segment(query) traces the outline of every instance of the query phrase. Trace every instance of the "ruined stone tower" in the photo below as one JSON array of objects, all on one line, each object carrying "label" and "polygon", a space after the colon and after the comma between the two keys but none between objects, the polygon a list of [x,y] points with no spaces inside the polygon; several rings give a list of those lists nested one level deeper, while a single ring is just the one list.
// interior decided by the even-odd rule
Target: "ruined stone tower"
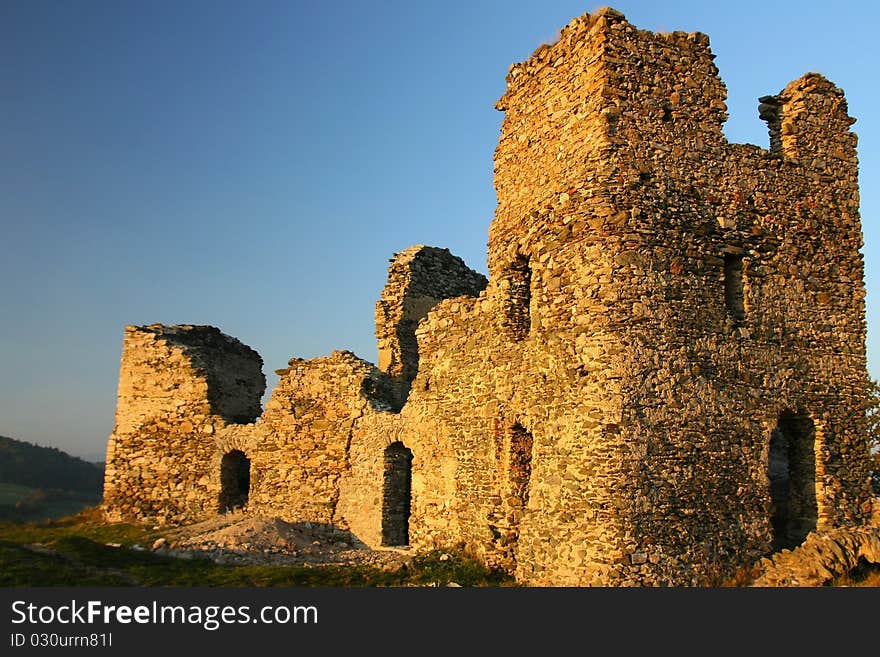
[{"label": "ruined stone tower", "polygon": [[854,134],[842,92],[819,74],[808,74],[759,104],[770,133],[769,148],[727,143],[722,132],[726,94],[704,34],[656,34],[636,29],[612,9],[576,18],[526,62],[512,66],[498,108],[506,113],[495,157],[496,214],[489,231],[489,282],[443,250],[415,247],[395,256],[377,310],[378,368],[345,351],[309,361],[292,359],[259,419],[260,357],[231,338],[201,327],[127,327],[116,428],[110,442],[105,499],[109,514],[177,522],[196,520],[233,506],[342,527],[369,545],[463,546],[489,563],[509,569],[523,583],[538,585],[712,584],[774,550],[799,544],[812,531],[862,525],[871,513],[866,430],[865,298]]},{"label": "ruined stone tower", "polygon": [[105,472],[104,500],[108,515],[113,519],[129,517],[151,517],[162,523],[215,514],[219,510],[221,493],[220,478],[222,461],[231,450],[218,450],[217,436],[227,427],[236,427],[254,421],[261,413],[260,400],[265,388],[261,356],[247,346],[212,327],[182,326],[169,327],[156,324],[143,327],[126,326],[119,383],[115,427],[108,444]]}]

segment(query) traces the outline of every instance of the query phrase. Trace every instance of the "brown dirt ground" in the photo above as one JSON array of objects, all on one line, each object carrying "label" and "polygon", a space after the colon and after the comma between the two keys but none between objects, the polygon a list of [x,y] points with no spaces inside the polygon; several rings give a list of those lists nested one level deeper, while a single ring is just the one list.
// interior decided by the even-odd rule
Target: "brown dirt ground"
[{"label": "brown dirt ground", "polygon": [[368,565],[394,571],[411,562],[413,553],[407,548],[393,548],[371,549],[359,541],[350,533],[331,526],[305,522],[289,523],[275,517],[233,512],[196,524],[168,530],[152,547],[154,551],[183,558],[208,557],[218,563],[273,565]]}]

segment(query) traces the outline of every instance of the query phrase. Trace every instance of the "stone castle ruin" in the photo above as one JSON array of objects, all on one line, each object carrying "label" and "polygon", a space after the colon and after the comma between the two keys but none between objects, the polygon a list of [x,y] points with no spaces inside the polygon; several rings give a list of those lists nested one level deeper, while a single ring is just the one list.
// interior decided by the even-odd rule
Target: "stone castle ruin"
[{"label": "stone castle ruin", "polygon": [[208,326],[127,326],[122,354],[116,423],[107,451],[105,506],[107,516],[173,524],[196,522],[234,508],[345,529],[368,546],[462,547],[529,585],[683,585],[715,583],[776,550],[797,546],[813,533],[867,525],[871,510],[866,419],[865,299],[855,136],[842,90],[812,72],[760,100],[759,111],[769,128],[769,149],[725,141],[725,91],[705,34],[642,32],[608,8],[573,19],[553,45],[543,45],[507,74],[507,90],[495,107],[506,114],[494,160],[498,206],[488,234],[489,281],[444,249],[416,246],[395,255],[376,312],[379,367],[342,350],[314,360],[292,359],[264,408],[262,358],[246,345]]}]

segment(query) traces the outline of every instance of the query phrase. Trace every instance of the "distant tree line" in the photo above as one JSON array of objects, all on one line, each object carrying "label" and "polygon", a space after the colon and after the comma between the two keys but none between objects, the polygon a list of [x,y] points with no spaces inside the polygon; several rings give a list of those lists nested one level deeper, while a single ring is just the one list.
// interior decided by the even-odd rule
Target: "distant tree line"
[{"label": "distant tree line", "polygon": [[0,504],[0,521],[23,522],[41,521],[51,518],[65,517],[76,513],[85,508],[99,505],[101,500],[99,494],[86,492],[51,489],[35,489],[13,504]]},{"label": "distant tree line", "polygon": [[0,436],[0,482],[19,485],[37,489],[73,491],[101,495],[103,487],[103,469],[97,465],[70,455],[56,448],[40,446],[6,437]]}]

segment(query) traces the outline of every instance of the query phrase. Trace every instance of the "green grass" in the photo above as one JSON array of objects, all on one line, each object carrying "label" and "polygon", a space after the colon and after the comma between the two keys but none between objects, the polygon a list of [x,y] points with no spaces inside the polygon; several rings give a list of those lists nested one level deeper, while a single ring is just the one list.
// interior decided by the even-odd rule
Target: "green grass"
[{"label": "green grass", "polygon": [[[173,586],[262,587],[316,586],[333,587],[374,586],[394,587],[415,586],[445,586],[451,582],[466,586],[516,586],[510,576],[488,569],[459,550],[435,551],[415,557],[409,567],[393,572],[366,566],[267,566],[219,565],[207,559],[184,560],[142,550],[130,549],[134,545],[148,546],[163,533],[146,526],[122,523],[105,523],[97,509],[91,508],[73,516],[37,523],[0,522],[0,586]],[[829,582],[828,586],[847,587],[880,587],[880,565],[861,563],[852,573]],[[739,581],[730,581],[728,586],[743,586],[749,578]],[[117,548],[107,544],[121,544]]]},{"label": "green grass", "polygon": [[[368,566],[249,566],[219,565],[207,559],[186,560],[129,548],[135,544],[150,546],[159,533],[146,527],[121,523],[105,525],[96,510],[92,509],[71,517],[42,523],[0,523],[0,586],[224,586],[228,587],[313,586],[444,586],[451,582],[466,586],[493,586],[514,584],[509,576],[485,568],[478,562],[457,551],[436,552],[415,557],[410,567],[392,573]],[[123,547],[112,547],[107,543],[119,543]]]},{"label": "green grass", "polygon": [[7,506],[13,506],[36,491],[36,489],[9,483],[0,483],[0,505]]},{"label": "green grass", "polygon": [[75,514],[99,501],[95,496],[90,496],[83,498],[78,498],[74,497],[70,499],[58,500],[45,503],[35,514],[37,520],[57,518],[63,518]]},{"label": "green grass", "polygon": [[159,536],[159,532],[150,530],[147,526],[122,523],[105,523],[99,511],[95,508],[89,508],[77,514],[62,518],[30,523],[10,522],[0,522],[0,540],[11,541],[19,543],[51,543],[65,537],[81,537],[102,543],[118,543],[128,546],[138,543],[142,544]]},{"label": "green grass", "polygon": [[38,521],[69,516],[100,502],[100,494],[80,491],[49,490],[33,488],[4,482],[0,484],[0,519],[8,521],[27,522]]}]

